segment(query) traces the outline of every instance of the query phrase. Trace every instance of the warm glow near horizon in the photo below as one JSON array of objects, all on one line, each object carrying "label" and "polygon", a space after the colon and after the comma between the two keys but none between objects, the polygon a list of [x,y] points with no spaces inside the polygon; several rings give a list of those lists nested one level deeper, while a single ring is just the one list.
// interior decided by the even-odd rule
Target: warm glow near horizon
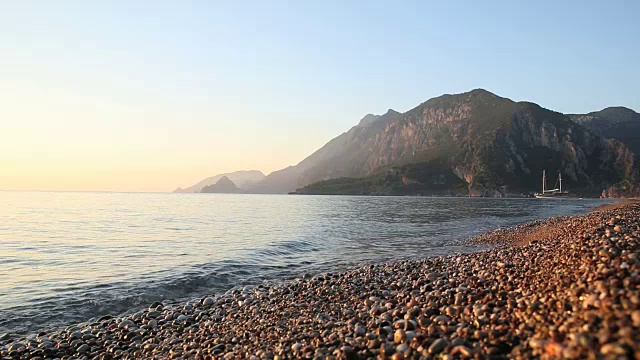
[{"label": "warm glow near horizon", "polygon": [[[195,104],[185,104],[183,109],[172,109],[165,103],[160,109],[143,103],[139,106],[124,106],[117,103],[119,95],[99,96],[48,89],[36,86],[26,89],[23,83],[0,83],[0,98],[9,99],[0,110],[0,119],[21,119],[15,122],[3,122],[0,146],[0,190],[170,191],[179,186],[188,186],[204,178],[218,173],[246,169],[257,169],[267,173],[300,160],[300,155],[288,153],[286,147],[268,143],[272,139],[261,139],[260,133],[265,130],[251,124],[238,131],[233,127],[248,115],[241,112],[226,114],[214,109],[197,109]],[[218,123],[218,132],[207,126],[199,130],[198,125],[217,118],[232,119],[234,115],[237,120],[228,126]],[[246,154],[253,144],[264,147],[254,158]],[[308,151],[321,144],[310,144]],[[292,145],[293,141],[287,141],[285,145]]]},{"label": "warm glow near horizon", "polygon": [[[349,129],[368,113],[383,113],[389,108],[404,112],[428,98],[445,93],[457,93],[480,87],[517,100],[529,100],[561,112],[588,112],[617,104],[640,110],[636,87],[640,81],[637,27],[630,27],[636,19],[621,19],[635,12],[612,4],[574,7],[555,3],[520,5],[515,9],[494,4],[477,10],[463,4],[439,4],[371,2],[301,3],[281,2],[238,4],[232,2],[152,3],[117,1],[103,3],[71,1],[43,2],[20,1],[5,4],[0,17],[0,190],[165,191],[190,186],[208,176],[240,170],[262,170],[265,174],[299,162],[332,138]],[[622,57],[589,52],[594,43],[604,43]],[[591,19],[598,19],[597,29],[577,26]],[[523,16],[506,16],[513,10]]]}]

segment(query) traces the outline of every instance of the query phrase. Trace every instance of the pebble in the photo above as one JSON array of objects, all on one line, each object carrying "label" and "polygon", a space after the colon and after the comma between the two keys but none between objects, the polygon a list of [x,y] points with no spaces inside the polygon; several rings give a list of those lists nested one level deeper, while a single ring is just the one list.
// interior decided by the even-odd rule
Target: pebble
[{"label": "pebble", "polygon": [[401,343],[405,341],[407,337],[405,331],[401,329],[399,329],[395,331],[394,336],[394,342],[399,343]]},{"label": "pebble", "polygon": [[135,327],[135,323],[132,321],[128,319],[124,319],[118,326],[119,328],[124,329],[134,328]]},{"label": "pebble", "polygon": [[449,344],[447,340],[443,338],[439,338],[441,339],[438,339],[429,346],[428,350],[429,354],[434,354],[432,355],[438,354],[444,350]]},{"label": "pebble", "polygon": [[203,305],[206,306],[211,306],[215,304],[215,300],[211,297],[206,297],[203,301]]}]

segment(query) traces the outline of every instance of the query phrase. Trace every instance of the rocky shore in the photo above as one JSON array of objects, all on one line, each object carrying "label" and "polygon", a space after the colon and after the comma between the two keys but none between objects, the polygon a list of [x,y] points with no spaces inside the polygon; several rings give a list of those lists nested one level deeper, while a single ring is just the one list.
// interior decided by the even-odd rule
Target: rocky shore
[{"label": "rocky shore", "polygon": [[370,265],[342,273],[308,276],[281,284],[240,289],[182,304],[155,303],[134,315],[118,318],[104,317],[96,321],[52,332],[43,332],[13,343],[0,337],[0,359],[86,358],[261,359],[356,359],[379,358],[404,359],[436,358],[443,359],[563,358],[576,359],[640,359],[640,202],[627,202],[580,216],[555,218],[482,235],[470,241],[496,244],[492,250],[466,255],[430,258]]}]

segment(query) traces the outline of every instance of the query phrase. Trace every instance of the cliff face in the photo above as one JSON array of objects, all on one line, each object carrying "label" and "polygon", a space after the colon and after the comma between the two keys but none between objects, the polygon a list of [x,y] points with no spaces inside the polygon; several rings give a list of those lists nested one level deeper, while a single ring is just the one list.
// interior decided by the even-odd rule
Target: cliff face
[{"label": "cliff face", "polygon": [[[512,101],[480,89],[466,93],[441,96],[430,100],[403,114],[392,111],[378,117],[367,116],[356,127],[336,138],[298,165],[281,171],[280,181],[291,173],[293,181],[279,183],[285,191],[322,181],[322,188],[331,193],[375,193],[384,194],[407,193],[466,193],[495,196],[511,192],[531,192],[539,189],[541,171],[545,169],[551,174],[562,172],[567,188],[600,194],[601,190],[623,179],[637,175],[635,155],[620,142],[604,138],[571,121],[568,116],[542,108],[536,104]],[[301,192],[313,192],[318,186],[308,188]],[[369,179],[358,182],[354,178]]]},{"label": "cliff face", "polygon": [[[496,129],[494,137],[486,144],[487,154],[470,163],[486,167],[489,174],[495,178],[493,184],[507,185],[510,189],[521,191],[538,188],[540,183],[540,173],[545,169],[551,173],[562,172],[567,188],[590,192],[595,192],[623,179],[637,175],[635,154],[619,142],[601,137],[570,121],[565,115],[547,110],[530,103],[517,103],[511,116],[511,120],[508,126]],[[482,181],[479,186],[491,187],[492,182]]]},{"label": "cliff face", "polygon": [[615,184],[607,189],[603,190],[601,197],[606,198],[636,198],[640,197],[640,182],[636,180],[625,180]]},{"label": "cliff face", "polygon": [[[640,153],[640,114],[630,109],[623,107],[610,107],[599,111],[586,114],[577,114],[569,115],[571,120],[582,125],[597,134],[607,138],[617,140],[624,144],[632,151],[636,154],[636,162]],[[628,177],[622,181],[613,185],[602,192],[602,197],[618,198],[625,197],[636,197],[640,196],[640,179],[637,177]]]}]

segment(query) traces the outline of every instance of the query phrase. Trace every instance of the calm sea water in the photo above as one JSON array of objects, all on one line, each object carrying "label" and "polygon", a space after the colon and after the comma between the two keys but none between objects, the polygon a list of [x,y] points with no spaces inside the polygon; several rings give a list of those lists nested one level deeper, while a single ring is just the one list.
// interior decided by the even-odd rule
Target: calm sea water
[{"label": "calm sea water", "polygon": [[558,200],[450,198],[251,195],[104,193],[30,192],[0,192],[0,332],[23,333],[85,320],[105,314],[117,314],[147,305],[156,300],[181,300],[225,291],[233,287],[283,279],[304,273],[335,271],[357,264],[473,251],[477,249],[462,244],[459,240],[490,230],[540,218],[584,212],[602,202],[594,200]]}]

